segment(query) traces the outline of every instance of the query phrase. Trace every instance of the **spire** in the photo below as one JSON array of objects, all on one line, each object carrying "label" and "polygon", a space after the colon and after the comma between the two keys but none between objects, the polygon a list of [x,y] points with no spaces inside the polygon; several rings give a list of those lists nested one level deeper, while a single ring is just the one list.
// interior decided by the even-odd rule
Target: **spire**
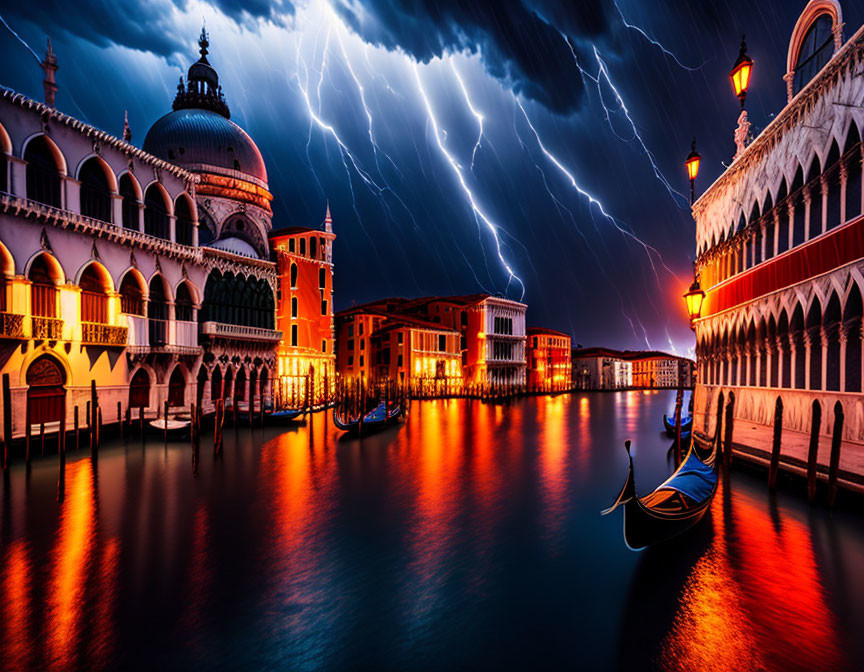
[{"label": "spire", "polygon": [[202,61],[206,62],[206,57],[208,53],[209,41],[209,36],[206,31],[206,25],[202,25],[202,29],[199,38],[198,43],[200,48],[199,51]]},{"label": "spire", "polygon": [[132,139],[132,135],[131,128],[128,121],[128,109],[124,113],[124,121],[122,139],[128,143],[130,143]]},{"label": "spire", "polygon": [[45,73],[45,77],[43,81],[45,103],[51,107],[55,106],[56,93],[58,89],[55,78],[55,74],[58,68],[57,59],[53,51],[50,38],[47,39],[47,50],[45,58],[40,64]]},{"label": "spire", "polygon": [[188,70],[185,84],[181,76],[173,106],[173,110],[188,109],[202,109],[212,111],[230,119],[230,112],[219,84],[219,76],[207,59],[209,44],[209,35],[203,26],[198,40],[200,57]]},{"label": "spire", "polygon": [[332,233],[332,219],[329,206],[329,198],[327,201],[325,218],[324,222],[325,228],[326,233]]}]

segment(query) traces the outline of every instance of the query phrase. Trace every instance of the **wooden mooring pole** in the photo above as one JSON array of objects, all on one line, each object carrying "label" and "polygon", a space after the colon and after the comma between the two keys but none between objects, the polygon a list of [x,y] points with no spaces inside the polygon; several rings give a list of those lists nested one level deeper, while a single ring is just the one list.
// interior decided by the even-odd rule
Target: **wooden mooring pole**
[{"label": "wooden mooring pole", "polygon": [[844,411],[841,403],[839,400],[835,403],[834,410],[834,419],[829,470],[828,497],[828,503],[829,507],[833,507],[835,503],[838,487],[837,483],[839,468],[840,453],[844,421]]},{"label": "wooden mooring pole", "polygon": [[166,400],[163,405],[164,411],[163,440],[167,447],[168,440],[168,422],[169,406],[169,402],[170,401]]},{"label": "wooden mooring pole", "polygon": [[95,380],[91,380],[91,397],[88,408],[89,412],[88,422],[90,429],[90,443],[91,457],[95,457],[98,450],[98,430],[97,426],[98,422],[97,414],[98,402],[98,398]]},{"label": "wooden mooring pole", "polygon": [[776,487],[776,482],[779,465],[779,461],[781,448],[783,409],[783,403],[781,397],[778,395],[775,405],[773,437],[772,449],[769,468],[769,474],[768,483],[770,491],[774,491]]},{"label": "wooden mooring pole", "polygon": [[4,469],[8,468],[10,460],[9,453],[12,440],[12,421],[11,398],[10,378],[8,373],[4,373],[2,377],[2,393],[3,415],[3,434],[4,444],[3,449],[4,455],[3,457]]},{"label": "wooden mooring pole", "polygon": [[734,392],[730,392],[726,408],[724,432],[724,449],[723,458],[725,467],[729,466],[732,454],[733,429],[734,421],[734,411],[735,397]]},{"label": "wooden mooring pole", "polygon": [[819,435],[821,428],[821,416],[822,412],[821,405],[818,400],[814,400],[812,404],[811,434],[808,454],[807,473],[808,501],[812,503],[815,500]]},{"label": "wooden mooring pole", "polygon": [[119,435],[120,439],[122,440],[124,432],[123,424],[122,407],[122,402],[118,401],[117,404],[117,419]]},{"label": "wooden mooring pole", "polygon": [[76,405],[73,409],[73,416],[74,430],[76,446],[76,451],[80,450],[80,432],[79,407]]}]

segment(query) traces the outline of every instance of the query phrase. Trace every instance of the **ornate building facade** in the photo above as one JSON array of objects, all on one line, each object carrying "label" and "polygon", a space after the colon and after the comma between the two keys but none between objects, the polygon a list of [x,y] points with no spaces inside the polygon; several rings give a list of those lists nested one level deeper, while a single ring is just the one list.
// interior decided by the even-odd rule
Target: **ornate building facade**
[{"label": "ornate building facade", "polygon": [[329,394],[335,383],[335,351],[333,309],[333,264],[332,249],[335,238],[328,204],[322,228],[291,227],[274,231],[270,234],[270,243],[277,265],[277,327],[283,335],[277,349],[277,388],[280,405],[292,405],[300,401],[306,392],[307,378],[312,387],[310,392],[317,401],[325,391]]},{"label": "ornate building facade", "polygon": [[561,332],[544,328],[532,327],[527,329],[527,365],[529,390],[535,392],[555,392],[570,389],[571,385],[571,337]]},{"label": "ornate building facade", "polygon": [[843,429],[844,450],[864,439],[864,400],[862,396],[862,291],[864,287],[864,219],[862,215],[862,129],[864,125],[864,27],[844,44],[841,6],[834,0],[811,0],[799,18],[789,44],[785,78],[789,103],[692,206],[697,225],[697,273],[706,292],[701,318],[695,321],[699,378],[695,406],[697,425],[711,431],[719,393],[735,393],[735,415],[753,428],[752,437],[739,441],[769,445],[776,400],[782,399],[784,437],[807,436],[817,414],[823,443],[831,441],[837,401],[845,414]]},{"label": "ornate building facade", "polygon": [[[0,318],[0,373],[9,375],[12,400],[11,426],[14,437],[43,422],[55,430],[63,420],[71,427],[74,408],[84,409],[92,380],[97,384],[104,423],[113,422],[130,407],[154,415],[166,400],[176,410],[196,402],[206,410],[224,393],[246,404],[251,394],[267,396],[275,365],[274,345],[280,337],[273,324],[276,268],[267,256],[266,233],[270,225],[269,196],[261,154],[245,133],[230,122],[215,72],[206,62],[206,36],[202,35],[202,58],[189,69],[188,85],[175,101],[175,110],[155,124],[141,149],[132,144],[128,125],[120,139],[60,112],[53,105],[55,56],[46,56],[46,104],[0,87]],[[186,119],[199,117],[210,121],[188,125]]]}]

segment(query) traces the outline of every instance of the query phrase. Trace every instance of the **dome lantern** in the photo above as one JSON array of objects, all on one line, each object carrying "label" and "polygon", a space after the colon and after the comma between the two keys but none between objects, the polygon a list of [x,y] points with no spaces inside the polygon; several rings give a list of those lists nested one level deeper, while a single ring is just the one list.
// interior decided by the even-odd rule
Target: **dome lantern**
[{"label": "dome lantern", "polygon": [[185,84],[181,75],[176,97],[172,106],[174,110],[191,109],[197,109],[210,110],[230,119],[230,112],[220,86],[218,74],[207,59],[209,43],[209,36],[203,27],[198,41],[200,56],[199,60],[192,64],[188,70]]}]

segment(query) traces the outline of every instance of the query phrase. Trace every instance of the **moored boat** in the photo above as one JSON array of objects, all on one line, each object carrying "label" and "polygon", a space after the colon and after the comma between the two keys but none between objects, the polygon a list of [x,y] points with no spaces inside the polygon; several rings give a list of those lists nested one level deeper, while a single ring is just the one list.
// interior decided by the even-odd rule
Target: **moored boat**
[{"label": "moored boat", "polygon": [[[675,438],[677,433],[674,418],[670,421],[669,417],[664,414],[663,421],[667,436],[671,438]],[[691,416],[681,418],[681,428],[682,432],[691,430],[693,421]]]},{"label": "moored boat", "polygon": [[377,406],[363,416],[355,418],[341,417],[335,406],[333,412],[334,423],[341,431],[356,433],[364,433],[381,429],[394,423],[403,415],[403,409],[401,405],[397,405],[388,407],[386,401],[381,401]]},{"label": "moored boat", "polygon": [[704,453],[705,443],[698,449],[692,444],[681,464],[669,478],[648,495],[637,497],[635,489],[633,462],[630,450],[631,441],[625,441],[629,462],[628,477],[621,492],[613,505],[604,511],[602,515],[609,514],[620,506],[624,506],[624,536],[626,545],[633,550],[638,550],[673,537],[689,529],[699,522],[708,510],[718,487],[719,475],[716,468],[716,442]]},{"label": "moored boat", "polygon": [[148,425],[151,433],[153,433],[160,437],[166,437],[170,440],[180,440],[189,438],[191,424],[191,420],[185,419],[170,419],[166,420],[161,418],[149,421]]}]

